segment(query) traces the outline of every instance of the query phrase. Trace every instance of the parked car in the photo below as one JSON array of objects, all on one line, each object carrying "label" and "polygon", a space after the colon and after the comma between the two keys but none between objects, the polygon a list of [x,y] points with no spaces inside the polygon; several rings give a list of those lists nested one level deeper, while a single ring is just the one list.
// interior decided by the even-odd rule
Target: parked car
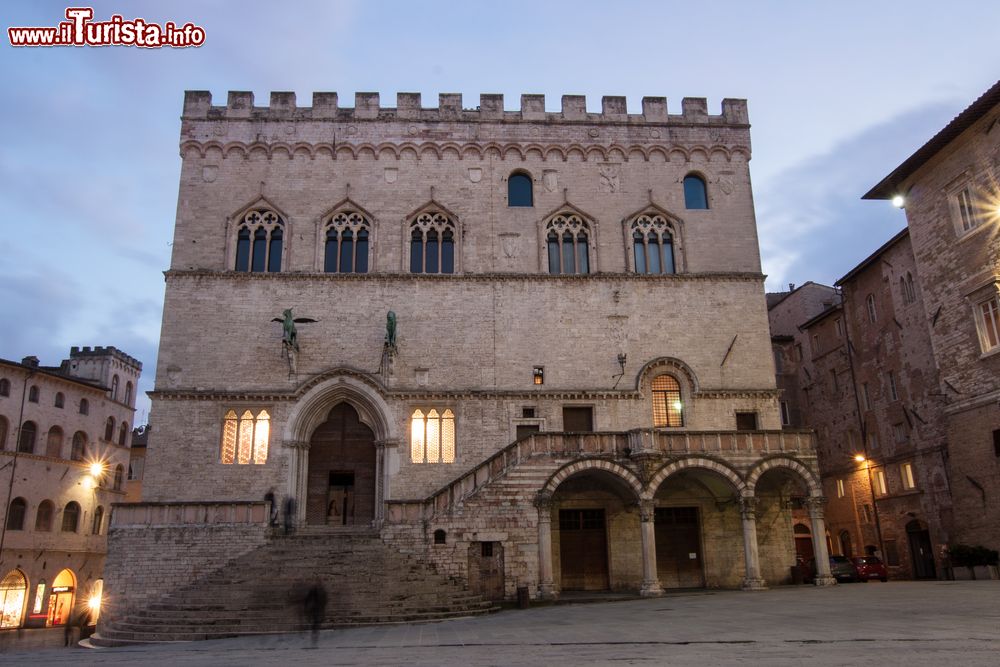
[{"label": "parked car", "polygon": [[874,556],[854,557],[854,563],[859,579],[865,582],[876,578],[883,582],[887,582],[887,570],[885,566],[879,558]]},{"label": "parked car", "polygon": [[[829,558],[831,575],[839,582],[843,583],[860,581],[859,573],[851,559],[845,556],[830,556]],[[809,572],[808,581],[814,581],[816,570],[815,559],[810,559],[807,566]]]}]

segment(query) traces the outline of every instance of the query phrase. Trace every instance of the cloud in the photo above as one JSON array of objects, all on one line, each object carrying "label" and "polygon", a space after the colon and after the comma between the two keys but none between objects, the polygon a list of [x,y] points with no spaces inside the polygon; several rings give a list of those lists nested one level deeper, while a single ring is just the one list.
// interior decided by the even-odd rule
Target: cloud
[{"label": "cloud", "polygon": [[878,182],[950,120],[960,103],[951,102],[926,105],[904,113],[886,122],[871,127],[840,143],[827,153],[807,159],[759,185],[755,194],[762,260],[769,290],[781,289],[789,282],[802,283],[808,280],[832,284],[906,225],[904,214],[886,202],[861,200],[861,196]]}]

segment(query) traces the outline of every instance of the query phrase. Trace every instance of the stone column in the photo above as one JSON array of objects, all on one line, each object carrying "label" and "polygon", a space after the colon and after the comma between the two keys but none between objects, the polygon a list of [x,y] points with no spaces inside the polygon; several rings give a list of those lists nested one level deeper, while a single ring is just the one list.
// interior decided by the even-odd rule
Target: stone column
[{"label": "stone column", "polygon": [[805,503],[808,509],[811,522],[815,566],[814,583],[818,586],[827,586],[835,584],[836,580],[831,575],[826,537],[826,532],[824,516],[825,497],[815,496],[806,499]]},{"label": "stone column", "polygon": [[663,594],[663,589],[658,579],[655,537],[655,502],[650,500],[642,500],[640,504],[640,527],[643,567],[643,578],[640,595],[646,597],[658,596]]},{"label": "stone column", "polygon": [[[285,497],[292,497],[296,502],[295,520],[296,525],[304,524],[306,513],[306,504],[309,443],[304,441],[285,440],[282,444],[288,451],[288,477]],[[279,513],[283,511],[284,497],[275,499],[279,504]]]},{"label": "stone column", "polygon": [[552,505],[551,496],[540,496],[535,503],[538,513],[538,574],[539,578],[538,593],[540,599],[555,599],[557,595],[553,581],[552,560],[551,515]]},{"label": "stone column", "polygon": [[756,525],[756,510],[758,499],[750,496],[740,497],[740,509],[743,533],[746,573],[741,586],[742,590],[767,590],[767,585],[761,574]]}]

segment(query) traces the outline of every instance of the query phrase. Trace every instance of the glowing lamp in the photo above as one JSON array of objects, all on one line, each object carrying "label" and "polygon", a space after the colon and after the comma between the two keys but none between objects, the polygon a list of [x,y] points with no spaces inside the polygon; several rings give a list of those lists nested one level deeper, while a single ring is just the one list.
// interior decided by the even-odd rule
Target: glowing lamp
[{"label": "glowing lamp", "polygon": [[99,462],[95,462],[90,464],[89,469],[90,474],[95,478],[99,477],[103,474],[104,468],[103,464]]},{"label": "glowing lamp", "polygon": [[88,603],[88,607],[93,611],[99,610],[101,603],[101,595],[94,595],[89,598]]},{"label": "glowing lamp", "polygon": [[673,408],[679,413],[682,409],[682,403],[679,401],[675,401],[673,404]]},{"label": "glowing lamp", "polygon": [[903,208],[905,201],[904,197],[898,194],[893,196],[891,200],[892,205],[897,208]]},{"label": "glowing lamp", "polygon": [[861,454],[858,454],[854,456],[854,460],[860,463],[862,463],[866,461],[866,460],[865,456]]}]

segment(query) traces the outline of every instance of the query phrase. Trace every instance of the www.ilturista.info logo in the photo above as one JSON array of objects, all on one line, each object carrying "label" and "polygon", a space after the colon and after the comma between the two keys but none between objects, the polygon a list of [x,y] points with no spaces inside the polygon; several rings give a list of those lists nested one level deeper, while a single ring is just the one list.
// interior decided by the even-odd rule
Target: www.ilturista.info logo
[{"label": "www.ilturista.info logo", "polygon": [[92,21],[94,13],[91,7],[70,7],[65,10],[66,20],[53,27],[11,27],[7,29],[10,44],[15,47],[90,46],[133,46],[145,48],[180,48],[201,46],[205,42],[206,34],[204,28],[189,22],[180,27],[171,20],[162,25],[137,18],[128,21],[120,15],[112,15],[109,21]]}]

